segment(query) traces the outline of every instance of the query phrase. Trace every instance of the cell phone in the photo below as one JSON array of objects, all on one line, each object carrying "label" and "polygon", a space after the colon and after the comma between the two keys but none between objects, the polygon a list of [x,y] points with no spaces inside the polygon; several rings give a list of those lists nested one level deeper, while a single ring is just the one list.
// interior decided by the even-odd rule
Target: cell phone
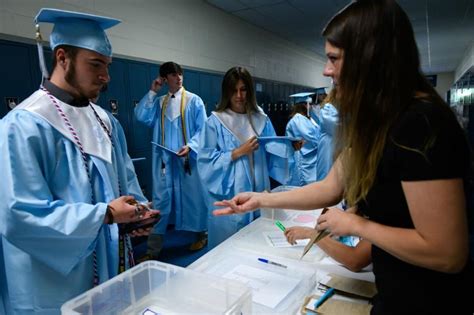
[{"label": "cell phone", "polygon": [[141,229],[145,229],[153,226],[160,221],[161,217],[159,213],[156,213],[149,217],[148,218],[133,222],[127,223],[120,225],[120,231],[122,234],[126,234],[130,233],[135,230]]}]

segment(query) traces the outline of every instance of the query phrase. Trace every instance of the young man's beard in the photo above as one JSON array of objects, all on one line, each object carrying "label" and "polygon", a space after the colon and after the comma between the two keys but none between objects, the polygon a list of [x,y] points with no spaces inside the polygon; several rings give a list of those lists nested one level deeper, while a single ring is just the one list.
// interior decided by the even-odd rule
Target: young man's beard
[{"label": "young man's beard", "polygon": [[65,81],[71,86],[76,89],[76,94],[78,95],[75,95],[80,101],[93,99],[97,97],[100,93],[91,93],[93,92],[86,93],[80,86],[76,78],[76,73],[75,62],[73,59],[70,64],[69,68],[66,72],[65,77]]}]

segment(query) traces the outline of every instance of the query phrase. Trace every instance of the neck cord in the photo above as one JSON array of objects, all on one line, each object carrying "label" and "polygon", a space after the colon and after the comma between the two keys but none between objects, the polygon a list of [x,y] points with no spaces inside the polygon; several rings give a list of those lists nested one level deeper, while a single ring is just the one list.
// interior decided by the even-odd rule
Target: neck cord
[{"label": "neck cord", "polygon": [[[185,120],[185,107],[186,103],[185,102],[186,92],[184,87],[182,87],[181,100],[180,104],[181,122],[181,128],[183,140],[184,145],[187,145],[186,127]],[[170,96],[169,93],[164,97],[161,113],[161,145],[165,146],[165,116],[166,110],[168,106]],[[189,155],[188,153],[185,157],[184,164],[184,169],[186,173],[191,174],[191,170],[189,162]],[[162,160],[162,172],[164,172],[165,165]]]},{"label": "neck cord", "polygon": [[[88,159],[83,146],[76,131],[53,95],[45,88],[41,87],[46,93],[55,107],[59,115],[60,116],[73,137],[75,142],[81,153],[84,167],[88,176],[91,192],[91,204],[95,204],[95,197],[93,191],[93,185],[89,166],[87,162]],[[120,261],[119,272],[124,271],[125,269],[125,261],[121,258],[125,256],[123,253],[125,250],[124,243],[127,243],[127,247],[129,254],[129,258],[130,266],[134,266],[133,253],[129,236],[125,234],[125,239],[123,234],[119,232],[119,256],[121,257]],[[94,248],[93,257],[93,286],[97,286],[99,283],[98,266],[98,262],[96,250]],[[97,119],[104,131],[108,136],[114,148],[114,143],[112,140],[112,135],[111,133],[91,104],[89,103]],[[121,195],[120,181],[118,181],[119,189],[119,194]]]}]

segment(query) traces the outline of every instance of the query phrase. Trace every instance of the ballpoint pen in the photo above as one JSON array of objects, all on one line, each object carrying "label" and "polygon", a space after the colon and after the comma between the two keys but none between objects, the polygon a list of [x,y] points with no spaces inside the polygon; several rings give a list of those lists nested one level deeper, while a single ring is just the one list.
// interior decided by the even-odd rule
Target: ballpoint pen
[{"label": "ballpoint pen", "polygon": [[281,230],[283,231],[281,232],[285,232],[286,228],[284,226],[281,222],[277,220],[276,222],[275,220],[275,225]]},{"label": "ballpoint pen", "polygon": [[284,268],[287,268],[287,266],[273,261],[271,261],[267,259],[262,258],[258,258],[259,261],[265,263],[270,264]]},{"label": "ballpoint pen", "polygon": [[329,288],[331,289],[326,290],[326,292],[315,302],[314,307],[316,309],[320,306],[333,294],[334,294],[334,288]]}]

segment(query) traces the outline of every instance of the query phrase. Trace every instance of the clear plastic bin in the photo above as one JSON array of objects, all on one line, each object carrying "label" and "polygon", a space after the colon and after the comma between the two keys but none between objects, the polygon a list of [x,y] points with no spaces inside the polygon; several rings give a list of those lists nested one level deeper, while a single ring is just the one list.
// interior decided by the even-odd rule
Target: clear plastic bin
[{"label": "clear plastic bin", "polygon": [[[252,310],[254,314],[296,314],[298,310],[303,302],[305,296],[311,293],[315,286],[316,282],[316,268],[313,266],[304,262],[286,258],[259,254],[239,249],[234,249],[231,251],[226,251],[224,256],[221,251],[212,251],[205,256],[194,263],[190,266],[193,270],[220,277],[227,278],[236,279],[237,270],[242,270],[241,268],[250,268],[255,272],[251,274],[241,274],[237,278],[251,287],[253,291],[253,306]],[[284,293],[274,290],[282,287],[269,280],[268,275],[278,277],[281,285],[293,283]],[[262,303],[262,296],[275,296],[279,295],[279,297],[272,306],[270,301],[266,300]],[[262,258],[281,264],[283,266],[278,266],[258,261]]]},{"label": "clear plastic bin", "polygon": [[155,261],[146,261],[127,271],[67,302],[61,308],[62,314],[82,314],[95,315],[104,314],[111,315],[126,314],[141,315],[166,314],[252,314],[252,304],[251,289],[239,282],[193,271],[176,266]]}]

